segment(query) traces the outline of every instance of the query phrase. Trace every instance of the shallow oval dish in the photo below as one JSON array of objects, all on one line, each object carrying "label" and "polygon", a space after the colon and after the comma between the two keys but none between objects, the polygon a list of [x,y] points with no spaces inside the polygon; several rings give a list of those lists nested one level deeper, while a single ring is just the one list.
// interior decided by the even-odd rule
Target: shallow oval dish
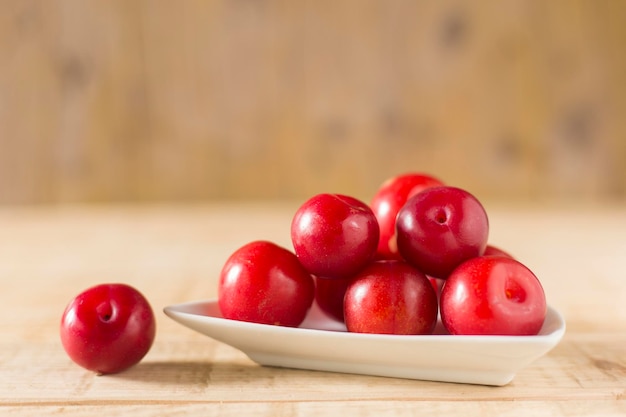
[{"label": "shallow oval dish", "polygon": [[508,384],[518,371],[545,354],[558,344],[565,332],[565,322],[557,311],[549,306],[545,322],[539,334],[535,336],[453,336],[447,334],[439,322],[434,335],[399,336],[395,335],[361,334],[346,332],[344,325],[327,317],[314,306],[300,327],[294,328],[237,321],[222,318],[216,299],[174,305],[164,308],[165,314],[182,325],[241,350],[252,360],[261,365],[426,380],[500,386]]}]

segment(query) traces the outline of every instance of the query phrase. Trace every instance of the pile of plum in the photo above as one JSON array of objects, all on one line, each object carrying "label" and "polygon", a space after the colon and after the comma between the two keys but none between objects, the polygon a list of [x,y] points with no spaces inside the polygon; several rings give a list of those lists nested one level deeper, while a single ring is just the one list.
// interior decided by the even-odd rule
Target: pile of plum
[{"label": "pile of plum", "polygon": [[218,303],[223,316],[228,319],[295,327],[300,325],[314,302],[331,318],[344,322],[349,332],[410,335],[432,334],[439,316],[447,332],[454,335],[535,335],[541,330],[547,311],[546,299],[541,283],[530,269],[501,249],[488,244],[489,224],[487,213],[479,200],[466,190],[448,185],[425,173],[407,173],[390,179],[382,184],[369,205],[354,197],[337,194],[318,194],[305,201],[294,214],[290,229],[293,251],[266,240],[253,241],[237,249],[226,261],[221,272],[218,287]]}]

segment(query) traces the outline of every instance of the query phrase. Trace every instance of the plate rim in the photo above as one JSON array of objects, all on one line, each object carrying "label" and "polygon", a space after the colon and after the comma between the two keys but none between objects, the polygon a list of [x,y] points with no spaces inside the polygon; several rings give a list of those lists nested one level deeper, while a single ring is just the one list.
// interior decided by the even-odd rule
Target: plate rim
[{"label": "plate rim", "polygon": [[[530,336],[430,334],[426,335],[398,335],[357,333],[340,330],[330,330],[315,328],[289,327],[234,320],[207,314],[199,314],[193,310],[212,304],[208,313],[219,314],[218,299],[209,299],[169,305],[163,309],[165,314],[183,326],[237,349],[258,365],[289,368],[457,383],[502,386],[512,381],[518,371],[549,352],[561,341],[566,329],[566,322],[559,311],[548,305],[543,330],[548,326],[548,333]],[[402,356],[407,349],[415,354],[405,360],[379,360],[380,355],[369,353],[353,355],[359,345],[366,347],[362,352],[378,352],[383,348]],[[334,353],[320,355],[318,351],[311,351],[311,346],[323,346],[335,343]],[[425,363],[420,355],[429,354],[433,352],[445,352],[453,356],[449,358],[436,353]],[[323,314],[323,319],[334,320]],[[284,343],[276,345],[278,340]]]},{"label": "plate rim", "polygon": [[285,332],[289,334],[300,333],[311,335],[320,334],[327,335],[331,334],[335,337],[348,337],[352,339],[397,341],[401,338],[405,341],[429,341],[438,342],[454,340],[469,342],[477,341],[483,343],[488,341],[492,343],[500,341],[504,342],[535,343],[543,340],[548,341],[556,338],[560,340],[565,333],[567,325],[564,316],[554,307],[547,305],[546,314],[546,321],[551,317],[558,324],[551,332],[535,335],[462,335],[440,334],[412,335],[400,335],[350,332],[339,330],[332,330],[302,327],[292,327],[243,321],[183,311],[179,309],[218,303],[217,297],[203,300],[190,301],[169,305],[163,308],[163,312],[169,317],[176,320],[173,316],[180,315],[198,319],[222,326],[234,326],[252,329],[266,329],[267,331],[280,333]]}]

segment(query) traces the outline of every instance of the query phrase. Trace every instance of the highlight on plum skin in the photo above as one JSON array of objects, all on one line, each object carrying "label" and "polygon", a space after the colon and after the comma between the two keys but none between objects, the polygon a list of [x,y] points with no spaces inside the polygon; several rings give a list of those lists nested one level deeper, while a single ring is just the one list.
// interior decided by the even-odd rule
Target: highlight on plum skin
[{"label": "highlight on plum skin", "polygon": [[152,309],[147,299],[136,289],[126,284],[113,283],[96,285],[83,291],[70,301],[63,313],[60,328],[61,341],[65,351],[74,362],[85,369],[101,374],[111,374],[124,371],[140,362],[150,349],[155,338],[156,330],[156,320]]},{"label": "highlight on plum skin", "polygon": [[298,209],[293,217],[291,225],[291,238],[294,250],[301,264],[313,275],[328,278],[346,278],[356,273],[374,258],[379,238],[379,228],[375,215],[367,204],[353,197],[339,194],[318,194],[305,201]]},{"label": "highlight on plum skin", "polygon": [[375,215],[378,222],[380,231],[379,242],[377,248],[377,258],[382,259],[402,259],[398,251],[396,232],[396,218],[399,211],[404,205],[408,199],[429,188],[444,185],[442,181],[428,174],[419,172],[408,172],[390,178],[383,182],[376,192],[370,203],[370,206]]},{"label": "highlight on plum skin", "polygon": [[305,318],[314,298],[314,285],[313,278],[301,264],[293,252],[272,242],[259,240],[245,244],[233,252],[222,267],[218,284],[218,304],[224,318],[266,324],[272,324],[293,327],[299,326]]},{"label": "highlight on plum skin", "polygon": [[396,221],[398,250],[405,260],[429,276],[445,279],[455,267],[464,261],[483,254],[487,245],[489,233],[489,220],[485,209],[475,196],[463,189],[449,186],[441,186],[427,189],[409,199],[399,212]]},{"label": "highlight on plum skin", "polygon": [[442,322],[449,333],[459,335],[535,335],[540,332],[547,313],[546,297],[541,283],[532,271],[520,262],[505,256],[490,255],[477,257],[464,262],[454,270],[446,280],[440,296],[440,307]]},{"label": "highlight on plum skin", "polygon": [[385,334],[407,335],[430,334],[434,331],[437,320],[438,308],[437,293],[428,277],[404,261],[394,260],[380,260],[373,262],[357,274],[351,281],[346,290],[344,301],[344,316],[347,329],[351,332]]}]

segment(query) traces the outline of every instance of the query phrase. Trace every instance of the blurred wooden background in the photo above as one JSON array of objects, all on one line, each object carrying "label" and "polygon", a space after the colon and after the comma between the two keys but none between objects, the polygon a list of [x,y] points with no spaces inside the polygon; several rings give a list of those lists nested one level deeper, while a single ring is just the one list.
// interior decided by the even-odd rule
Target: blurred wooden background
[{"label": "blurred wooden background", "polygon": [[40,203],[272,198],[302,198],[325,191],[349,193],[368,200],[383,179],[404,171],[426,171],[487,199],[605,201],[626,199],[626,1],[554,1],[285,1],[257,0],[201,1],[168,1],[0,0],[0,203]]}]

